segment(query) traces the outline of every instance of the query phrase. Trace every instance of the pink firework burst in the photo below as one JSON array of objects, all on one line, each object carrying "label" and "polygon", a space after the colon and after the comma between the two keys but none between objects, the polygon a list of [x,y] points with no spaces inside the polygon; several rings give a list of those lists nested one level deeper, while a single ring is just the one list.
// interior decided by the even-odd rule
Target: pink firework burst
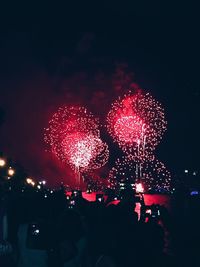
[{"label": "pink firework burst", "polygon": [[122,157],[122,159],[117,159],[114,166],[111,170],[109,174],[109,178],[110,184],[116,186],[118,182],[131,183],[142,183],[146,191],[151,190],[161,190],[170,191],[171,174],[167,169],[163,163],[154,158],[150,161],[137,161],[133,158],[128,156],[129,157]]},{"label": "pink firework burst", "polygon": [[72,167],[73,168],[86,171],[88,169],[94,169],[98,168],[102,166],[107,162],[109,155],[108,146],[98,137],[91,134],[85,134],[78,132],[75,133],[67,136],[66,136],[62,144],[63,150],[69,163]]},{"label": "pink firework burst", "polygon": [[63,140],[68,136],[73,136],[73,134],[77,134],[79,132],[82,134],[88,134],[99,135],[98,124],[98,120],[90,113],[83,107],[72,106],[68,107],[67,105],[63,107],[59,108],[57,112],[53,114],[52,118],[49,122],[49,127],[45,129],[45,134],[44,138],[45,142],[49,145],[50,149],[56,156],[59,160],[66,161],[66,155],[63,149]]},{"label": "pink firework burst", "polygon": [[98,120],[90,113],[86,109],[82,107],[70,107],[66,106],[58,109],[58,111],[54,114],[49,122],[49,127],[45,131],[45,142],[49,145],[50,149],[56,156],[60,160],[71,165],[73,169],[80,171],[78,172],[91,168],[99,168],[107,162],[109,154],[107,145],[100,139],[100,134],[98,129],[99,125]]},{"label": "pink firework burst", "polygon": [[160,104],[148,93],[143,93],[142,91],[138,91],[133,93],[131,92],[114,102],[110,111],[107,117],[107,127],[109,132],[113,138],[123,150],[125,152],[134,156],[139,159],[147,159],[152,152],[160,141],[162,136],[166,129],[166,121],[164,115],[164,111]]}]

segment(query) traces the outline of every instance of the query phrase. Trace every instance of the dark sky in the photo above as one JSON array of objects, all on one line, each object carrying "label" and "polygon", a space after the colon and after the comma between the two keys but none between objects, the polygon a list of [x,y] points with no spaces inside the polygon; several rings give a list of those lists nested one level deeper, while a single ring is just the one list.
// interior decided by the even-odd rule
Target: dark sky
[{"label": "dark sky", "polygon": [[[185,168],[198,169],[199,165],[200,132],[199,119],[200,112],[199,59],[198,23],[190,8],[182,7],[181,11],[177,5],[173,7],[147,6],[143,8],[142,4],[132,5],[107,5],[102,3],[96,6],[81,6],[76,10],[76,5],[63,7],[44,5],[22,7],[18,6],[11,11],[7,8],[6,14],[1,25],[0,48],[0,86],[1,90],[0,107],[0,150],[17,160],[33,175],[58,180],[66,176],[65,168],[53,160],[51,156],[44,152],[43,131],[51,114],[60,105],[67,103],[80,103],[86,105],[97,115],[103,116],[108,109],[108,105],[116,96],[117,85],[121,84],[121,93],[127,84],[136,83],[144,89],[151,92],[164,106],[168,122],[168,129],[156,152],[158,158],[164,161],[169,168],[174,171]],[[118,69],[123,69],[123,77],[116,77]],[[87,26],[84,30],[79,30],[82,25]]]}]

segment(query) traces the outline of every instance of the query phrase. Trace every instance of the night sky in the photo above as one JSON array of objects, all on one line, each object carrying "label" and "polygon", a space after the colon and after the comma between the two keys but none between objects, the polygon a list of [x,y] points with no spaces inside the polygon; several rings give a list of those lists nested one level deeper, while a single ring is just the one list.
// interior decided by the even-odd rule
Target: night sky
[{"label": "night sky", "polygon": [[[1,25],[0,48],[0,88],[1,92],[0,103],[0,151],[21,163],[30,174],[36,177],[49,179],[55,183],[66,178],[69,173],[67,169],[52,158],[50,154],[45,151],[45,145],[43,141],[43,130],[52,114],[61,104],[83,104],[103,120],[111,102],[128,87],[140,87],[150,92],[156,99],[160,101],[165,109],[168,125],[168,129],[156,151],[157,157],[164,162],[173,173],[185,168],[192,169],[199,169],[200,130],[199,121],[200,110],[199,59],[198,23],[192,15],[185,16],[179,14],[176,6],[175,9],[147,6],[144,10],[142,5],[115,6],[101,4],[94,6],[92,12],[86,7],[80,7],[77,11],[75,6],[60,9],[43,5],[39,6],[18,8],[9,13]],[[84,30],[79,30],[82,25],[89,24]],[[118,154],[113,145],[113,154]],[[71,8],[75,12],[75,16],[71,15]]]}]

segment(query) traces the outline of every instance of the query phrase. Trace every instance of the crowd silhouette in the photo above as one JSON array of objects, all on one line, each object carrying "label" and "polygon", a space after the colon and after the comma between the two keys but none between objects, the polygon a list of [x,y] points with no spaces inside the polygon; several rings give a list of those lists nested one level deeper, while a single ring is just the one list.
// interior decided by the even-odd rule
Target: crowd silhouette
[{"label": "crowd silhouette", "polygon": [[142,195],[140,199],[140,217],[135,211],[137,199],[134,191],[125,190],[119,203],[113,204],[111,197],[106,199],[98,195],[96,201],[90,202],[83,198],[81,192],[76,192],[67,197],[63,189],[46,194],[42,191],[38,192],[29,190],[22,192],[1,192],[0,213],[0,267],[7,267],[56,267],[114,267],[149,266],[191,266],[198,266],[198,251],[200,238],[198,208],[199,202],[197,198],[190,201],[190,207],[185,213],[178,211],[171,215],[164,206],[153,205],[149,207],[145,206]]}]

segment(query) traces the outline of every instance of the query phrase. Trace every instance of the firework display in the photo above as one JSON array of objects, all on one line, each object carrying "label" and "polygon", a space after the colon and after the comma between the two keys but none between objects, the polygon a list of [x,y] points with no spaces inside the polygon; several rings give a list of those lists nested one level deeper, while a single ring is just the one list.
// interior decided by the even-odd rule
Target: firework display
[{"label": "firework display", "polygon": [[141,91],[137,91],[133,93],[131,92],[114,102],[110,111],[107,117],[108,127],[107,125],[108,131],[114,140],[125,153],[130,154],[136,158],[142,160],[142,159],[147,160],[154,150],[156,146],[160,141],[162,136],[166,129],[166,121],[164,117],[164,111],[159,103],[148,93],[144,93]]},{"label": "firework display", "polygon": [[71,165],[73,169],[79,173],[87,170],[88,169],[94,169],[98,168],[102,166],[107,162],[109,155],[108,147],[100,138],[100,133],[98,129],[99,125],[97,119],[83,107],[61,107],[53,116],[49,123],[49,127],[45,131],[45,141],[49,146],[51,150],[56,156],[60,160]]},{"label": "firework display", "polygon": [[52,118],[49,122],[49,127],[45,129],[45,138],[44,136],[45,141],[49,146],[51,150],[60,160],[64,161],[66,160],[66,156],[63,150],[63,141],[67,136],[71,136],[76,133],[79,132],[86,134],[91,134],[99,136],[98,124],[98,120],[90,113],[83,107],[65,106],[59,108],[57,112],[53,114]]},{"label": "firework display", "polygon": [[154,158],[152,161],[136,161],[132,158],[128,156],[129,157],[124,157],[116,160],[115,165],[111,170],[109,174],[109,180],[112,187],[116,187],[119,182],[128,183],[141,183],[144,187],[146,191],[154,189],[158,191],[162,189],[162,190],[169,191],[170,189],[170,185],[171,175],[163,163]]},{"label": "firework display", "polygon": [[102,142],[102,140],[98,137],[91,134],[87,134],[79,132],[76,132],[76,133],[69,135],[66,136],[62,143],[63,152],[72,168],[82,169],[85,170],[89,168],[90,169],[96,169],[102,166],[107,162],[109,155],[108,147],[106,143]]},{"label": "firework display", "polygon": [[[109,133],[125,154],[121,159],[117,159],[114,166],[109,172],[109,187],[116,188],[120,182],[132,184],[139,184],[143,187],[145,191],[162,189],[168,191],[170,190],[170,173],[166,168],[164,164],[156,159],[153,152],[160,141],[166,129],[167,123],[165,119],[164,111],[160,104],[148,93],[138,90],[133,92],[129,92],[125,95],[117,100],[112,104],[111,109],[107,116],[107,129]],[[82,174],[90,173],[106,164],[109,158],[109,150],[107,144],[102,141],[100,137],[99,122],[86,108],[78,106],[65,106],[58,109],[49,122],[49,126],[45,131],[45,142],[48,144],[51,151],[61,161],[70,165],[77,175],[80,184]]]}]

